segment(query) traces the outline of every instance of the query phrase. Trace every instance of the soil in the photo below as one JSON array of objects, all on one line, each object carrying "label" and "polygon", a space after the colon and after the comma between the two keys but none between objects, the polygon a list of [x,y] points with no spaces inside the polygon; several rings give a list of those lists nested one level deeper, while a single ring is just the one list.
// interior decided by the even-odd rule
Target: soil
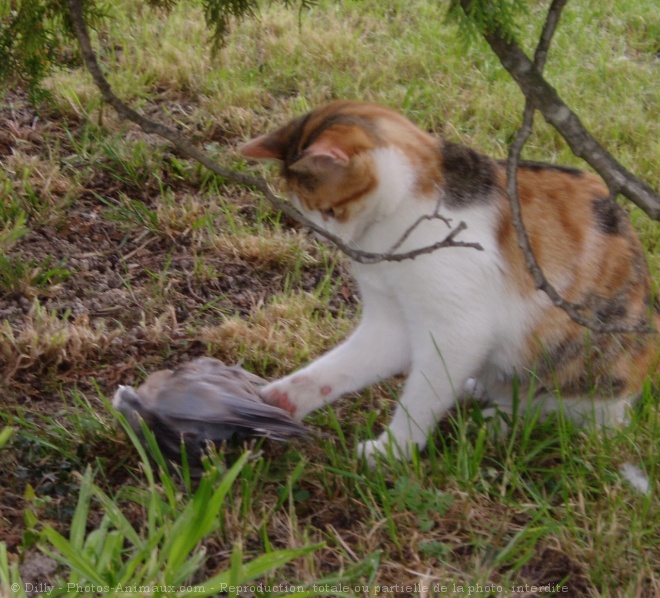
[{"label": "soil", "polygon": [[[184,325],[189,318],[194,318],[197,326],[204,320],[203,307],[214,300],[215,312],[206,317],[208,325],[220,321],[219,313],[246,316],[258,304],[283,291],[289,268],[274,260],[265,266],[194,247],[191,241],[184,236],[173,239],[157,236],[145,230],[142,234],[123,230],[121,226],[104,217],[104,205],[99,198],[116,198],[123,190],[135,196],[135,189],[121,183],[99,167],[93,177],[67,207],[58,207],[58,215],[36,226],[29,222],[30,232],[11,249],[12,256],[23,262],[48,263],[53,267],[60,265],[71,273],[70,277],[44,292],[34,288],[0,294],[0,318],[7,321],[14,330],[21,330],[36,297],[45,309],[72,320],[83,315],[88,316],[92,326],[120,327],[129,332],[121,338],[125,342],[116,358],[125,359],[127,355],[139,356],[138,362],[148,357],[135,329],[150,307],[157,309],[163,298],[154,298],[153,273],[167,271],[167,303],[173,306],[178,324]],[[24,154],[40,155],[48,149],[43,140],[44,135],[49,136],[49,146],[57,136],[61,155],[73,151],[59,127],[56,114],[48,114],[46,122],[19,94],[9,94],[9,100],[0,109],[0,158],[7,156],[18,146]],[[329,311],[334,312],[341,308],[353,312],[357,303],[354,285],[346,268],[341,266],[336,276],[341,279],[341,290],[330,300]],[[323,263],[302,268],[300,290],[313,291],[328,273]],[[214,268],[220,276],[201,282],[193,280],[194,259],[201,256],[205,264]],[[158,190],[146,188],[139,198],[151,208],[158,199]],[[117,383],[112,375],[105,373],[97,380],[103,387]],[[184,358],[203,352],[202,347],[189,347]],[[64,124],[74,135],[81,124],[68,121]],[[38,399],[44,389],[37,386],[29,393],[31,398]],[[179,182],[181,192],[189,191],[185,182]],[[299,225],[285,220],[285,225],[295,229]],[[168,360],[176,363],[178,355],[171,355]],[[29,378],[26,374],[17,376],[22,382]],[[248,212],[253,208],[247,204],[242,212]],[[245,202],[244,198],[238,194],[238,201]],[[79,382],[75,377],[67,382]]]},{"label": "soil", "polygon": [[[28,217],[29,233],[12,246],[8,258],[19,264],[45,264],[65,272],[55,284],[9,289],[0,284],[0,322],[16,336],[33,322],[35,299],[46,311],[72,323],[84,321],[90,330],[103,330],[112,339],[97,356],[68,354],[54,362],[29,356],[4,360],[0,350],[0,371],[4,384],[1,397],[3,419],[18,417],[39,436],[43,420],[70,428],[65,400],[73,388],[101,409],[98,393],[111,397],[118,384],[134,384],[151,370],[171,367],[207,352],[207,347],[187,331],[221,323],[226,315],[246,316],[257,306],[284,290],[289,268],[275,261],[264,265],[195,246],[192,238],[161,236],[147,230],[139,233],[105,217],[107,205],[101,199],[117,199],[123,190],[152,208],[159,199],[159,188],[152,184],[138,190],[99,166],[78,161],[66,131],[75,139],[84,124],[47,110],[38,114],[21,93],[9,92],[0,103],[0,160],[4,165],[18,149],[25,156],[57,161],[65,172],[67,168],[88,168],[91,175],[72,197],[66,183],[50,186],[52,211]],[[66,459],[48,451],[29,431],[13,441],[11,449],[0,452],[4,464],[0,471],[0,536],[12,552],[25,541],[24,508],[31,506],[24,493],[28,486],[51,502],[46,510],[56,524],[70,520],[79,483],[71,469],[86,463],[106,463],[104,474],[110,487],[120,487],[132,474],[126,463],[136,460],[111,429],[88,435],[78,446],[68,447],[80,461],[75,467]],[[339,291],[331,298],[328,310],[354,312],[357,302],[355,288],[345,267],[336,268]],[[300,290],[312,291],[328,276],[324,263],[305,265],[300,276]],[[160,339],[144,335],[144,318],[155,318],[165,313],[175,322]],[[256,211],[242,192],[229,189],[223,199],[235,200],[244,216]],[[196,258],[220,274],[200,281],[193,274]],[[174,194],[195,193],[188,183],[173,177],[165,181]],[[168,272],[162,298],[155,290],[154,273]],[[296,223],[284,220],[285,228],[297,228]],[[56,146],[57,156],[48,154]],[[3,197],[5,208],[11,197]]]}]

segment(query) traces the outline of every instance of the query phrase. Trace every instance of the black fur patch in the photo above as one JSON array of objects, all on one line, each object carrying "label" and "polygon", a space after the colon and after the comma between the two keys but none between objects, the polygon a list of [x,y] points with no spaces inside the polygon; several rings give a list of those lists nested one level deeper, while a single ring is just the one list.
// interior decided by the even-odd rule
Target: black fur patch
[{"label": "black fur patch", "polygon": [[584,358],[587,353],[587,349],[585,345],[584,338],[580,337],[575,339],[566,339],[547,349],[544,353],[543,358],[537,365],[537,376],[542,379],[548,378],[554,372],[563,368],[575,360]]},{"label": "black fur patch", "polygon": [[596,223],[600,231],[606,234],[613,235],[618,235],[622,233],[627,219],[625,212],[618,204],[608,198],[598,198],[593,201],[592,206]]},{"label": "black fur patch", "polygon": [[314,191],[319,184],[319,177],[314,174],[310,173],[304,173],[298,172],[294,173],[290,172],[289,177],[295,179],[300,186],[304,189],[310,192]]},{"label": "black fur patch", "polygon": [[496,176],[495,161],[465,146],[444,141],[441,149],[441,153],[444,187],[447,193],[446,202],[449,207],[465,207],[475,202],[483,203],[488,201],[496,187]]},{"label": "black fur patch", "polygon": [[328,117],[321,123],[317,127],[308,137],[303,146],[303,150],[313,144],[324,131],[331,128],[336,125],[353,125],[359,127],[375,140],[379,142],[380,138],[373,122],[367,119],[359,116],[339,113]]},{"label": "black fur patch", "polygon": [[313,191],[319,183],[319,178],[311,173],[294,172],[290,167],[305,156],[305,152],[320,136],[323,132],[335,125],[339,124],[343,125],[350,124],[355,125],[363,129],[373,138],[377,140],[378,136],[372,123],[365,119],[357,116],[340,114],[333,115],[325,119],[312,131],[308,133],[307,138],[303,139],[306,126],[313,113],[308,113],[290,123],[291,131],[289,141],[284,155],[281,173],[285,178],[297,181],[299,185],[308,191]]},{"label": "black fur patch", "polygon": [[613,396],[614,397],[620,395],[625,389],[627,385],[625,380],[611,375],[605,375],[595,381],[595,390],[597,394],[603,397]]},{"label": "black fur patch", "polygon": [[606,374],[593,380],[589,375],[584,374],[579,378],[560,390],[568,396],[586,396],[615,397],[621,394],[626,387],[626,382],[622,379]]},{"label": "black fur patch", "polygon": [[588,306],[590,303],[593,308],[594,315],[597,320],[608,323],[619,321],[623,319],[628,314],[629,298],[625,293],[617,293],[610,297],[605,297],[597,295],[593,295],[590,299],[585,302]]},{"label": "black fur patch", "polygon": [[289,128],[288,135],[284,136],[286,145],[283,152],[283,174],[288,174],[288,167],[302,157],[300,147],[305,126],[311,116],[311,112],[296,119],[284,127]]}]

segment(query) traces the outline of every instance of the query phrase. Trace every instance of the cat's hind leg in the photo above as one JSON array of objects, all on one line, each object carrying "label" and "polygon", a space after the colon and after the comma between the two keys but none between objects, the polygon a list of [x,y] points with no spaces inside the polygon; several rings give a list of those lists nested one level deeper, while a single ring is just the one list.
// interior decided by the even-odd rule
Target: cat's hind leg
[{"label": "cat's hind leg", "polygon": [[509,431],[508,423],[517,417],[535,421],[542,421],[553,414],[559,413],[579,426],[585,427],[594,426],[605,428],[617,428],[628,424],[628,411],[635,399],[628,395],[603,397],[598,395],[588,396],[573,395],[563,396],[560,391],[553,392],[547,391],[535,393],[533,388],[522,387],[516,391],[512,387],[498,386],[495,391],[487,386],[488,406],[482,410],[482,414],[488,421],[492,437],[498,439],[507,435]]},{"label": "cat's hind leg", "polygon": [[547,393],[534,398],[534,405],[539,408],[543,416],[558,411],[580,426],[597,426],[605,428],[617,428],[628,424],[628,411],[634,400],[631,396],[611,397],[594,396],[590,397],[563,397],[559,394]]}]

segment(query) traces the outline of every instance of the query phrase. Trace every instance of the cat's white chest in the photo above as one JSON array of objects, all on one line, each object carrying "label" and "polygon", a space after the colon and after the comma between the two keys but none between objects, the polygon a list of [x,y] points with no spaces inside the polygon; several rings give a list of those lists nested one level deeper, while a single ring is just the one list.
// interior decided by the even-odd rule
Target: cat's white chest
[{"label": "cat's white chest", "polygon": [[[539,305],[524,301],[507,283],[503,261],[493,231],[494,213],[487,206],[450,214],[451,222],[454,226],[463,220],[467,227],[459,239],[481,244],[481,250],[470,247],[442,248],[414,259],[397,262],[384,261],[373,265],[354,264],[354,271],[363,295],[365,308],[387,309],[392,326],[404,326],[408,338],[412,360],[418,355],[432,364],[435,356],[439,368],[444,357],[440,352],[474,364],[475,370],[469,375],[476,375],[482,366],[505,377],[513,373],[521,362],[525,341]],[[369,250],[385,251],[383,239],[399,239],[409,228],[402,219],[395,216],[371,227],[363,239]],[[430,246],[450,231],[442,220],[430,220],[419,225],[397,251],[405,251]],[[476,363],[474,357],[479,354],[482,364]]]}]

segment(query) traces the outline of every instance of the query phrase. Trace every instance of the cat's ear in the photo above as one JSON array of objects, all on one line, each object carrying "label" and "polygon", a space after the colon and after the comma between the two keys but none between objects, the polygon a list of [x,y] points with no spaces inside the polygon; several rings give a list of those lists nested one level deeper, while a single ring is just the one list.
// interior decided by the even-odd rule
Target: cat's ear
[{"label": "cat's ear", "polygon": [[282,143],[272,133],[260,136],[246,143],[239,147],[239,151],[243,156],[254,159],[263,160],[283,160],[283,154],[284,148]]},{"label": "cat's ear", "polygon": [[343,148],[331,139],[320,139],[307,148],[304,152],[302,157],[290,166],[290,170],[301,173],[305,172],[318,174],[336,171],[345,168],[349,162],[350,158]]},{"label": "cat's ear", "polygon": [[304,115],[291,121],[280,128],[260,136],[246,143],[239,148],[239,152],[245,157],[259,160],[275,160],[282,161],[291,145],[293,139],[299,130],[306,117]]}]

